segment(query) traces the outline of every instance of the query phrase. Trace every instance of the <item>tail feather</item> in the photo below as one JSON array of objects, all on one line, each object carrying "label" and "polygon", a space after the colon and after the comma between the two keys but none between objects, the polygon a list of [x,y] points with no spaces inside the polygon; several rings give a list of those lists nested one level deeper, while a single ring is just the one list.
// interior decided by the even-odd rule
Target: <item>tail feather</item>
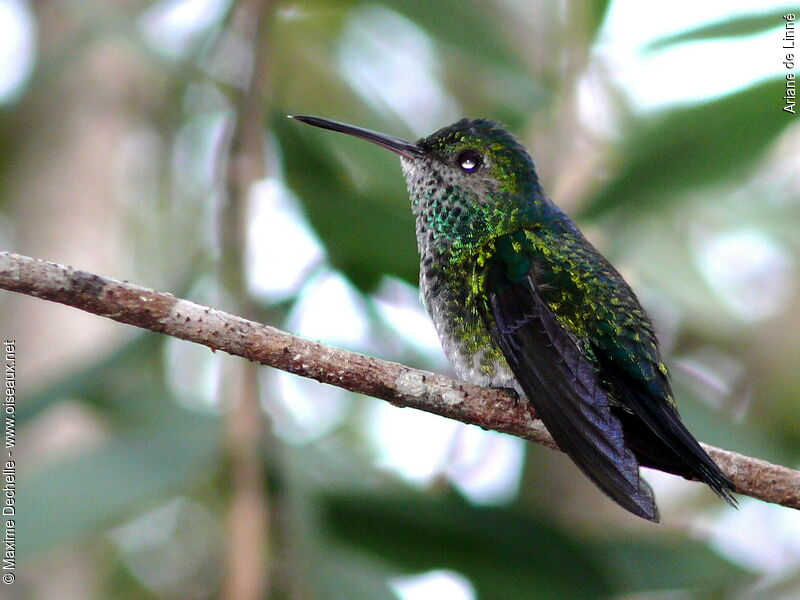
[{"label": "tail feather", "polygon": [[634,452],[641,466],[650,467],[689,479],[698,480],[706,484],[719,496],[735,508],[738,504],[732,493],[736,491],[734,485],[688,431],[673,408],[667,404],[658,411],[664,413],[659,420],[660,426],[654,429],[636,414],[616,408],[615,413],[622,425],[628,447]]}]

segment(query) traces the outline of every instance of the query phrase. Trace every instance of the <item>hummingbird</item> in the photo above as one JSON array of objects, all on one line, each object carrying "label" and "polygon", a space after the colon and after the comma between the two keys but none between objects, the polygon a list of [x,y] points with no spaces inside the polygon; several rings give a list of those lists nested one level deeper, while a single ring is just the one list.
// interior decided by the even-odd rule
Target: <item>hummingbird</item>
[{"label": "hummingbird", "polygon": [[655,523],[660,517],[652,490],[639,473],[642,465],[703,482],[734,507],[733,484],[683,424],[674,401],[668,370],[662,358],[653,323],[622,276],[584,236],[575,223],[544,193],[529,153],[513,134],[496,122],[484,119],[463,119],[414,142],[316,116],[291,116],[307,124],[360,138],[399,154],[414,214],[420,263],[421,296],[457,376],[480,386],[511,389],[533,408],[559,447],[600,490],[623,508]]}]

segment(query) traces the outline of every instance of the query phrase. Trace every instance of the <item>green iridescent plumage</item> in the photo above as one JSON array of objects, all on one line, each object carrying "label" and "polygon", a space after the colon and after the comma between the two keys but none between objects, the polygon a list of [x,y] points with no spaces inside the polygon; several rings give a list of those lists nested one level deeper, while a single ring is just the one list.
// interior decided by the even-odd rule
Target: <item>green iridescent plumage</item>
[{"label": "green iridescent plumage", "polygon": [[731,503],[733,486],[682,424],[675,408],[667,370],[661,358],[652,323],[624,279],[586,239],[571,220],[544,194],[528,153],[510,133],[492,121],[464,119],[414,143],[316,117],[295,117],[304,122],[367,139],[399,154],[411,197],[421,261],[420,288],[446,353],[460,377],[481,385],[513,388],[532,405],[560,447],[592,481],[621,506],[645,519],[659,519],[650,487],[639,477],[639,465],[649,466],[702,481]]}]

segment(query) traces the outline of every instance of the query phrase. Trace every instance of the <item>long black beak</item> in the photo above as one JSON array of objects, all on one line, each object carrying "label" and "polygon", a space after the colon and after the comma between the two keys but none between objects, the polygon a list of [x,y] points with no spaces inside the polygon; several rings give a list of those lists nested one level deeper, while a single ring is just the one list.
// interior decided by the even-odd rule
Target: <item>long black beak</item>
[{"label": "long black beak", "polygon": [[346,134],[372,142],[397,154],[410,159],[421,156],[425,153],[417,144],[398,138],[366,129],[315,116],[289,115],[290,118],[318,127]]}]

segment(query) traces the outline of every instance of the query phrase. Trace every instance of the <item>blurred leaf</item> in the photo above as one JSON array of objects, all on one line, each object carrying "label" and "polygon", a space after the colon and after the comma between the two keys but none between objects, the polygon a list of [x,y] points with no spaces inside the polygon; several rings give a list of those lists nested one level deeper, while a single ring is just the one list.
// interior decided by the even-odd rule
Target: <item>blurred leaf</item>
[{"label": "blurred leaf", "polygon": [[100,531],[116,524],[134,510],[140,509],[166,493],[186,485],[186,479],[207,470],[218,452],[218,420],[183,411],[175,418],[128,435],[119,436],[84,454],[48,464],[43,470],[21,479],[18,497],[19,506],[25,509],[19,513],[19,528],[26,532],[19,540],[19,555],[26,557],[59,544]]},{"label": "blurred leaf", "polygon": [[777,77],[723,97],[700,104],[668,110],[653,121],[631,126],[632,132],[622,151],[620,168],[583,209],[582,216],[595,217],[613,208],[645,208],[672,200],[694,186],[705,186],[746,176],[748,167],[759,160],[767,146],[790,122],[781,111],[780,100],[785,91],[785,80]]},{"label": "blurred leaf", "polygon": [[[143,423],[163,417],[161,410],[175,410],[176,406],[165,406],[172,400],[163,399],[168,392],[162,379],[158,376],[162,371],[162,348],[166,337],[147,332],[138,334],[109,355],[82,369],[71,372],[41,390],[33,392],[20,403],[18,412],[19,424],[23,426],[48,408],[66,399],[77,399],[102,410],[104,415],[122,426],[139,426]],[[148,382],[148,393],[142,393],[143,382]]]},{"label": "blurred leaf", "polygon": [[611,3],[609,0],[594,0],[586,4],[588,5],[588,14],[590,18],[588,25],[591,38],[596,38],[605,19],[609,7]]},{"label": "blurred leaf", "polygon": [[[462,110],[462,116],[485,117],[502,123],[512,131],[521,131],[556,99],[551,83],[540,77],[532,75],[529,70],[521,67],[492,64],[475,64],[471,57],[449,53],[447,64],[441,75],[447,90],[457,99]],[[467,69],[472,75],[469,79],[462,75]],[[448,123],[440,123],[444,127]]]},{"label": "blurred leaf", "polygon": [[328,600],[397,600],[397,596],[388,588],[388,579],[396,574],[374,557],[338,546],[325,549],[320,560],[315,564],[314,577],[318,586],[319,597]]},{"label": "blurred leaf", "polygon": [[722,558],[702,543],[668,532],[664,534],[648,536],[646,540],[642,537],[624,536],[615,535],[598,542],[596,546],[597,554],[605,565],[604,571],[615,580],[618,593],[623,594],[659,590],[692,589],[718,592],[711,597],[728,597],[718,591],[741,589],[746,579],[752,576]]},{"label": "blurred leaf", "polygon": [[[419,264],[414,237],[414,223],[397,158],[390,153],[374,145],[331,132],[317,131],[308,126],[280,115],[274,119],[274,129],[280,141],[284,156],[285,172],[289,184],[302,200],[308,219],[324,243],[332,264],[363,290],[369,290],[386,274],[391,274],[416,284]],[[355,175],[363,179],[356,186],[352,172],[345,171],[342,158],[359,171]],[[339,149],[339,160],[326,148],[329,143]]]},{"label": "blurred leaf", "polygon": [[327,515],[333,534],[341,539],[382,556],[411,572],[436,568],[448,568],[464,574],[473,583],[481,599],[588,598],[608,597],[614,589],[607,576],[596,563],[593,556],[576,540],[549,524],[502,509],[477,509],[461,501],[451,500],[434,503],[419,495],[408,494],[402,497],[375,497],[348,495],[328,498]]},{"label": "blurred leaf", "polygon": [[[137,508],[170,490],[177,490],[190,477],[208,469],[209,464],[218,453],[218,418],[180,409],[161,376],[164,337],[147,333],[138,335],[107,358],[54,383],[20,403],[20,423],[26,423],[66,398],[93,405],[112,425],[114,438],[83,454],[62,460],[54,460],[20,481],[19,500],[26,508],[20,519],[27,536],[20,542],[25,554],[38,552],[112,526]],[[28,515],[36,515],[29,522],[24,518]]]},{"label": "blurred leaf", "polygon": [[522,65],[522,60],[509,43],[507,32],[510,16],[505,13],[501,5],[473,0],[437,0],[433,2],[422,2],[414,0],[385,0],[384,5],[402,14],[422,27],[436,40],[445,43],[470,54],[475,60],[493,62],[508,65]]},{"label": "blurred leaf", "polygon": [[647,45],[646,49],[652,51],[662,49],[679,44],[689,42],[751,35],[779,27],[783,27],[786,21],[782,18],[788,13],[788,8],[778,11],[756,14],[748,14],[705,25],[699,26],[657,39]]},{"label": "blurred leaf", "polygon": [[474,507],[454,499],[433,502],[420,495],[407,494],[401,497],[343,495],[328,498],[327,513],[332,531],[337,537],[372,551],[411,571],[436,568],[448,568],[464,574],[475,586],[481,599],[574,598],[599,598],[656,589],[734,589],[745,573],[718,556],[702,543],[661,532],[644,541],[637,537],[581,540],[545,521],[507,509]]},{"label": "blurred leaf", "polygon": [[[281,535],[297,557],[292,568],[303,570],[303,581],[298,583],[308,597],[330,600],[395,600],[396,596],[388,589],[388,578],[398,574],[398,570],[383,557],[329,538],[322,519],[323,506],[318,497],[332,488],[350,490],[352,485],[375,485],[375,469],[364,460],[359,461],[353,452],[336,440],[329,438],[320,444],[289,445],[282,451],[280,491],[275,490],[284,505],[281,517]],[[383,475],[381,484],[387,480]]]}]

